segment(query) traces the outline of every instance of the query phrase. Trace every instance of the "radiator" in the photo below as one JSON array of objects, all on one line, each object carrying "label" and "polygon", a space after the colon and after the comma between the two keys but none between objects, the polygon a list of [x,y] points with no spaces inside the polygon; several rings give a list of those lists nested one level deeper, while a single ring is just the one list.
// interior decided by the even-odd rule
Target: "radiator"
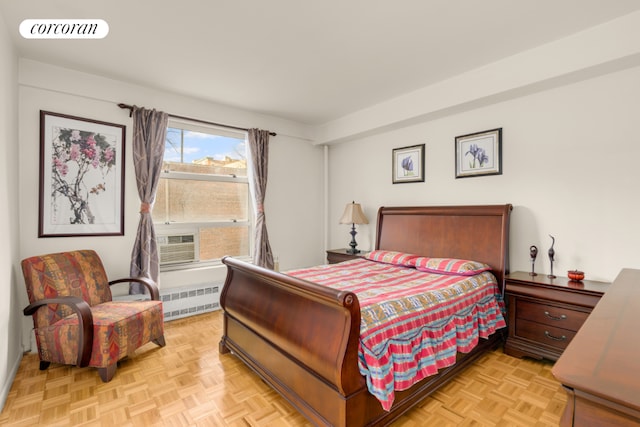
[{"label": "radiator", "polygon": [[222,283],[218,284],[209,283],[195,286],[166,289],[160,289],[160,298],[163,304],[164,317],[165,321],[168,321],[204,313],[214,311],[220,309],[219,300]]}]

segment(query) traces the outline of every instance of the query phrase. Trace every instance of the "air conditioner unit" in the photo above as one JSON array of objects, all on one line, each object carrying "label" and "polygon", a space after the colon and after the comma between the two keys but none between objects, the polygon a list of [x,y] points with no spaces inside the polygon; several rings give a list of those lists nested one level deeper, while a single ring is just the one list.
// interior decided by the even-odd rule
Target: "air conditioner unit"
[{"label": "air conditioner unit", "polygon": [[195,234],[175,234],[173,235],[163,235],[157,236],[157,240],[159,252],[160,264],[161,265],[192,262],[197,260],[197,239]]}]

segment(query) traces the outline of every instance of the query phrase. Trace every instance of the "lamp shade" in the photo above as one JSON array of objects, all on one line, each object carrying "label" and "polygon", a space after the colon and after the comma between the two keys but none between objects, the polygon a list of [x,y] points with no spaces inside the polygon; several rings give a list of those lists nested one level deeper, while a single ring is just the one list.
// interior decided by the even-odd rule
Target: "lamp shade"
[{"label": "lamp shade", "polygon": [[340,220],[340,224],[368,224],[368,220],[364,214],[362,210],[361,205],[354,202],[346,205],[344,212]]}]

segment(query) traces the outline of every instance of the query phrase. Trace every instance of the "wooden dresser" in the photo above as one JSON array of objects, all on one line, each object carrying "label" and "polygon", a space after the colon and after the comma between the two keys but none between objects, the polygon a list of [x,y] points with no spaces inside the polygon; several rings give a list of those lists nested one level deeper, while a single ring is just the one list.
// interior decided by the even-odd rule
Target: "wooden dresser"
[{"label": "wooden dresser", "polygon": [[504,349],[505,354],[517,357],[527,356],[539,359],[557,360],[578,331],[609,286],[609,283],[586,280],[576,282],[563,277],[549,278],[543,274],[532,276],[525,272],[516,272],[506,276],[506,300],[508,308],[508,335]]},{"label": "wooden dresser", "polygon": [[640,426],[640,270],[624,269],[620,273],[567,348],[552,369],[552,373],[563,385],[568,394],[568,402],[561,422],[561,426]]}]

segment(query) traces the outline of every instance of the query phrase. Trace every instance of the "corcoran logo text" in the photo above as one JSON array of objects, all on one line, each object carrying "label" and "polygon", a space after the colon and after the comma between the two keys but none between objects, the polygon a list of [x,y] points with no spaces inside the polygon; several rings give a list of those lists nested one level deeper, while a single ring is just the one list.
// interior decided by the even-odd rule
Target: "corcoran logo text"
[{"label": "corcoran logo text", "polygon": [[29,39],[100,39],[106,37],[109,31],[109,27],[106,21],[99,19],[25,19],[20,25],[19,31],[22,37]]}]

